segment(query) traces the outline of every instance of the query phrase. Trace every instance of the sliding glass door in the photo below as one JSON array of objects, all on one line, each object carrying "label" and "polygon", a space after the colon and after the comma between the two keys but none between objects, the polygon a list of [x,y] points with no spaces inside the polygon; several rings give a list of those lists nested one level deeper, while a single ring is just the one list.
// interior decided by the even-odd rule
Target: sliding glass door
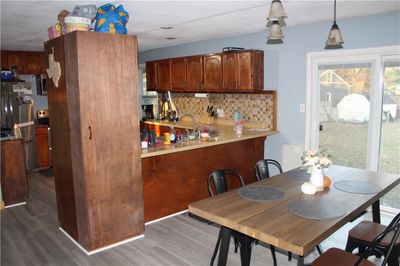
[{"label": "sliding glass door", "polygon": [[[385,56],[383,59],[383,92],[381,114],[382,112],[380,142],[380,148],[378,170],[384,172],[398,174],[400,175],[400,56]],[[400,186],[399,186],[386,195],[382,200],[382,205],[398,209],[400,209]]]},{"label": "sliding glass door", "polygon": [[[400,64],[399,47],[387,47],[381,48],[315,53],[308,54],[308,73],[306,139],[306,148],[314,150],[319,149],[327,149],[332,155],[332,160],[335,164],[389,173],[400,174]],[[389,209],[400,209],[400,186],[382,199],[381,204]]]}]

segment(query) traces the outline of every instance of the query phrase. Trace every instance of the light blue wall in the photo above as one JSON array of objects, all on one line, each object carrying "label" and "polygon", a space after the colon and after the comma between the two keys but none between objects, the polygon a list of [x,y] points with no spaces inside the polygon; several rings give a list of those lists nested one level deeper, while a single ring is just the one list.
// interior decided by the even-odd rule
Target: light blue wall
[{"label": "light blue wall", "polygon": [[[306,76],[307,52],[322,51],[330,28],[333,21],[327,21],[312,24],[284,27],[284,44],[276,45],[265,45],[267,31],[237,36],[229,38],[210,40],[143,52],[139,54],[139,62],[143,63],[150,60],[172,57],[207,53],[221,51],[223,47],[230,46],[264,50],[264,81],[265,89],[276,89],[278,93],[277,126],[280,133],[268,138],[264,156],[281,160],[281,152],[283,143],[296,144],[303,144],[305,140],[305,113],[299,113],[299,104],[306,102]],[[342,33],[345,42],[344,49],[350,49],[396,45],[400,45],[400,12],[390,12],[384,14],[340,20],[337,21]],[[290,17],[287,22],[290,23]]]}]

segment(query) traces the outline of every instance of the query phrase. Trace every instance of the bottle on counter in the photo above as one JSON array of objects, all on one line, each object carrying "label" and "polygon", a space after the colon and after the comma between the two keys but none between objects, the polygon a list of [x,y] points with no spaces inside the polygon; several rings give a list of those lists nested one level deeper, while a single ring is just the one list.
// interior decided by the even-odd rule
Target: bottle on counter
[{"label": "bottle on counter", "polygon": [[177,136],[175,131],[173,127],[171,127],[170,134],[170,142],[172,143],[176,143],[177,141]]}]

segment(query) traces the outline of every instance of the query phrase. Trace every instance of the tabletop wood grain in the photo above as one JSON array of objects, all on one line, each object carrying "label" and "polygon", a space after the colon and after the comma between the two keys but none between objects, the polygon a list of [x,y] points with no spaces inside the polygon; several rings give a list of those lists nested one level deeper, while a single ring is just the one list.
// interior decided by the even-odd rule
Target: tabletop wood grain
[{"label": "tabletop wood grain", "polygon": [[[328,189],[311,196],[302,194],[300,188],[304,180],[294,178],[282,174],[248,185],[268,185],[282,190],[285,194],[282,199],[266,202],[258,202],[242,199],[237,194],[237,189],[193,203],[189,205],[189,212],[221,225],[235,230],[272,245],[292,252],[301,256],[307,255],[313,248],[362,211],[378,200],[385,194],[400,183],[400,177],[396,175],[366,171],[366,170],[337,166],[331,166],[326,173],[332,179],[332,183],[342,180],[359,180],[371,182],[381,188],[380,192],[373,194],[353,194],[338,190],[332,186]],[[299,198],[321,199],[338,203],[346,209],[346,214],[340,218],[325,220],[314,220],[300,217],[293,214],[288,210],[288,204],[293,200]]]}]

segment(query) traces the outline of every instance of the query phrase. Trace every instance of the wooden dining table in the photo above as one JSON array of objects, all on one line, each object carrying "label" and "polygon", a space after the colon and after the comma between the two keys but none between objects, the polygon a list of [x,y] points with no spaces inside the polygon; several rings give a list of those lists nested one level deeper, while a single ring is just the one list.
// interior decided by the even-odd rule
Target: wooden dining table
[{"label": "wooden dining table", "polygon": [[[332,182],[331,187],[313,195],[306,195],[301,192],[301,185],[309,179],[309,175],[298,168],[260,181],[249,184],[245,187],[256,186],[268,186],[283,192],[283,198],[263,201],[256,201],[243,198],[238,194],[239,188],[188,205],[189,212],[200,217],[220,225],[222,237],[218,259],[218,265],[226,265],[231,236],[233,233],[240,243],[240,252],[242,265],[250,265],[251,253],[251,248],[254,241],[258,240],[298,255],[297,265],[303,265],[305,256],[312,252],[315,247],[348,222],[355,218],[372,204],[373,220],[380,223],[379,199],[400,183],[400,176],[340,166],[330,166],[325,173],[330,177]],[[301,200],[322,201],[328,204],[326,208],[329,212],[329,203],[333,206],[338,206],[344,210],[340,217],[325,219],[306,218],[296,214],[290,209],[294,202]],[[366,193],[362,191],[357,193],[345,191],[335,187],[344,182],[355,181],[375,187],[376,191]]]}]

